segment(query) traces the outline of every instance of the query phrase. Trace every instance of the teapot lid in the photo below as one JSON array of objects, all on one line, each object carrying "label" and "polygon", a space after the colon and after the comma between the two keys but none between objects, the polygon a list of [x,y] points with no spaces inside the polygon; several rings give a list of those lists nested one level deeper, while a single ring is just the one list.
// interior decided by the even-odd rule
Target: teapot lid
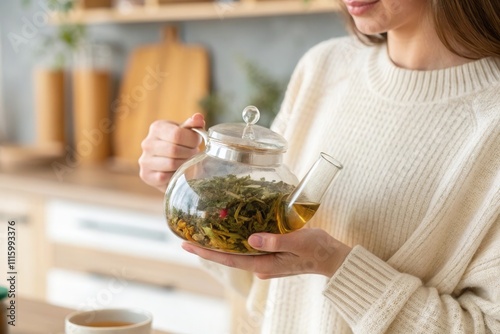
[{"label": "teapot lid", "polygon": [[209,138],[225,145],[233,146],[240,149],[263,151],[274,153],[281,153],[286,151],[287,147],[287,141],[282,136],[263,126],[256,125],[260,117],[260,111],[254,106],[247,106],[242,113],[242,117],[245,123],[227,123],[219,124],[209,128],[208,134]]}]

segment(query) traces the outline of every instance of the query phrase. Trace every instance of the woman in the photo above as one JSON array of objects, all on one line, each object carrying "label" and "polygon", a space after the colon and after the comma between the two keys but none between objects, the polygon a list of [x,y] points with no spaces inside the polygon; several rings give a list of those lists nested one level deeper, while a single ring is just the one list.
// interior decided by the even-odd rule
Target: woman
[{"label": "woman", "polygon": [[[244,276],[241,271],[212,266],[248,297],[249,318],[241,322],[241,332],[288,333],[500,333],[500,3],[496,0],[392,0],[346,1],[345,6],[355,32],[365,44],[352,37],[323,42],[308,52],[299,63],[292,77],[282,108],[272,127],[290,142],[285,162],[301,178],[321,151],[329,152],[344,164],[345,168],[330,189],[309,228],[284,235],[255,234],[248,239],[252,247],[273,253],[265,256],[243,256],[222,254],[185,244],[184,249],[210,261],[254,273],[253,279]],[[200,140],[192,131],[182,128],[203,126],[203,116],[195,115],[180,127],[165,121],[155,122],[143,144],[144,152],[140,160],[141,176],[145,182],[163,191],[173,171],[195,152]]]}]

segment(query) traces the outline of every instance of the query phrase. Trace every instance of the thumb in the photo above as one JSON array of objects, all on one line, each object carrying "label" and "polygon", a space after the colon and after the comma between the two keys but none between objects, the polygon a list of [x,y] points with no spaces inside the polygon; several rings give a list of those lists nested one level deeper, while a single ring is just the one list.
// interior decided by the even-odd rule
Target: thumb
[{"label": "thumb", "polygon": [[199,113],[197,113],[192,116],[193,117],[188,118],[185,122],[180,125],[181,127],[186,128],[204,128],[205,126],[205,120],[203,114]]},{"label": "thumb", "polygon": [[251,235],[248,240],[250,246],[258,250],[270,252],[291,252],[294,248],[293,244],[295,239],[294,235],[290,233],[288,234],[261,233],[256,233]]}]

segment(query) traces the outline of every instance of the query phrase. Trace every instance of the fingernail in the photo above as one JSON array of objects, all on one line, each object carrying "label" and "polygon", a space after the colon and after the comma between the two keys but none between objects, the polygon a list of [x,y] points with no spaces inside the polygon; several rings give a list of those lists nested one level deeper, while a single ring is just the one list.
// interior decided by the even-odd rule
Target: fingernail
[{"label": "fingernail", "polygon": [[251,247],[258,248],[262,247],[263,243],[263,239],[261,236],[257,235],[251,235],[248,241]]}]

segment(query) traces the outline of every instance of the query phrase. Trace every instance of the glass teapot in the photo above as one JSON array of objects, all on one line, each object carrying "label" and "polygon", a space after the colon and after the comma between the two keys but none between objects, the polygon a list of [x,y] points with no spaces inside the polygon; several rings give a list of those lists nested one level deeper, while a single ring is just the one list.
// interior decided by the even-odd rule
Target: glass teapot
[{"label": "glass teapot", "polygon": [[206,248],[223,252],[254,255],[265,253],[254,249],[247,242],[250,235],[257,232],[286,233],[302,228],[312,217],[319,207],[323,194],[343,166],[325,153],[321,153],[318,159],[300,183],[297,179],[282,162],[283,155],[287,149],[287,142],[282,136],[266,128],[256,124],[260,117],[258,109],[253,106],[248,106],[242,112],[244,123],[226,123],[211,127],[208,132],[195,128],[191,129],[203,137],[205,144],[205,151],[196,155],[182,165],[172,177],[165,194],[165,214],[169,228],[180,238]]}]

